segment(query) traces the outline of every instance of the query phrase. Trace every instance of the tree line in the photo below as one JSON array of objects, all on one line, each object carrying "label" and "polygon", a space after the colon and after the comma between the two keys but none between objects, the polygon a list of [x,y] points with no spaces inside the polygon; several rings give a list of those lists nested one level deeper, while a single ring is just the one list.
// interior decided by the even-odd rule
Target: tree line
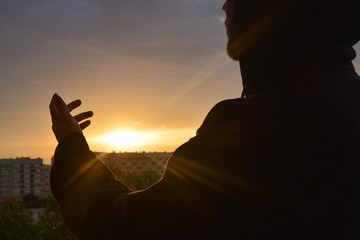
[{"label": "tree line", "polygon": [[[61,240],[65,239],[70,240],[76,240],[78,239],[66,226],[61,215],[60,207],[55,199],[52,195],[44,199],[40,199],[32,193],[25,195],[22,202],[17,202],[14,200],[10,200],[0,203],[0,239],[5,240]],[[134,190],[140,190],[148,187],[160,179],[160,177],[155,170],[148,170],[141,173],[129,172],[123,172],[120,168],[115,165],[108,164],[109,167],[117,177],[119,179]],[[35,221],[30,210],[36,208],[41,208],[37,221]]]}]

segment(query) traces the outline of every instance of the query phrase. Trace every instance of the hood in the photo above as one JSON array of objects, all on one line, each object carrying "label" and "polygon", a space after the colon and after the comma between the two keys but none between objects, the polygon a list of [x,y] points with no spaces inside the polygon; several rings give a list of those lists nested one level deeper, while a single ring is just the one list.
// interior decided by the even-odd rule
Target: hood
[{"label": "hood", "polygon": [[[304,76],[318,72],[328,73],[329,74],[341,71],[355,71],[351,62],[355,58],[356,54],[353,47],[360,39],[360,15],[356,13],[360,11],[360,0],[354,0],[268,0],[266,4],[257,4],[252,12],[269,12],[282,7],[284,11],[278,11],[282,16],[276,16],[277,24],[266,25],[272,29],[260,29],[257,31],[265,33],[245,50],[241,54],[239,59],[244,89],[243,92],[243,97],[249,96],[270,90],[294,80],[294,75]],[[258,21],[261,21],[261,17],[257,16]],[[308,81],[305,77],[302,81]],[[262,9],[256,10],[257,7]]]}]

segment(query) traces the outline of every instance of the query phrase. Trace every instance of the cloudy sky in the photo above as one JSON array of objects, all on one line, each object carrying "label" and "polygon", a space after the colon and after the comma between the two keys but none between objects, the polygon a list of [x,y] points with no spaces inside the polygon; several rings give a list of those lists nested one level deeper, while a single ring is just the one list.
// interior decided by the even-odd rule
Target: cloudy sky
[{"label": "cloudy sky", "polygon": [[[172,151],[181,143],[192,137],[211,107],[222,99],[239,97],[242,89],[238,65],[227,57],[225,50],[226,41],[222,8],[223,0],[137,0],[4,0],[0,1],[0,158],[28,156],[42,158],[48,163],[56,146],[56,141],[52,134],[48,105],[54,92],[62,96],[67,102],[79,98],[83,101],[82,110],[93,110],[95,115],[92,120],[92,124],[85,132],[92,149],[96,151],[129,150]],[[109,146],[96,141],[99,137],[122,129],[148,134],[148,141],[142,145],[130,148]]]}]

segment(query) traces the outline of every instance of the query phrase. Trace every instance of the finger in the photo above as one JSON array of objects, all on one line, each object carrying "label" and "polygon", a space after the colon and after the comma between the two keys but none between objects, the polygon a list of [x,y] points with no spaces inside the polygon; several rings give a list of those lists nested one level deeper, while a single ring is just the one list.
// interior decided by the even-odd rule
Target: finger
[{"label": "finger", "polygon": [[81,105],[81,100],[77,99],[79,100],[76,100],[72,102],[67,105],[68,111],[70,112]]},{"label": "finger", "polygon": [[89,120],[86,121],[80,124],[81,129],[83,130],[88,127],[91,123],[91,121]]},{"label": "finger", "polygon": [[69,113],[66,105],[62,98],[59,95],[55,94],[54,93],[53,100],[54,104],[56,108],[59,113],[60,114],[64,114]]},{"label": "finger", "polygon": [[79,122],[85,119],[89,118],[93,116],[93,112],[91,111],[87,111],[89,112],[84,112],[79,114],[75,116],[74,115],[74,119],[78,122]]},{"label": "finger", "polygon": [[54,99],[54,97],[53,97],[49,106],[51,116],[53,124],[56,120],[60,119],[59,118],[59,113],[55,106]]},{"label": "finger", "polygon": [[50,107],[50,111],[52,123],[56,122],[59,118],[58,112],[57,111],[53,104],[51,104]]}]

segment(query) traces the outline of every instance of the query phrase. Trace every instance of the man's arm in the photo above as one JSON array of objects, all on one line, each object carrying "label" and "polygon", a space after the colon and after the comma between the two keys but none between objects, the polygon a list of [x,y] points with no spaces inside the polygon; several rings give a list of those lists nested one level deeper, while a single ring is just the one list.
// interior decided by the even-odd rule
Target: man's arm
[{"label": "man's arm", "polygon": [[81,239],[94,239],[125,238],[155,238],[168,236],[172,234],[172,229],[165,226],[176,224],[173,221],[184,223],[177,216],[183,213],[182,209],[176,198],[169,194],[169,189],[161,182],[143,191],[133,191],[124,184],[116,179],[106,165],[91,152],[81,130],[89,125],[90,121],[86,119],[92,116],[91,112],[82,113],[73,117],[69,112],[82,103],[78,100],[66,105],[58,95],[54,95],[50,105],[54,133],[59,143],[56,149],[54,158],[55,162],[51,172],[51,187],[53,194],[61,206],[63,217],[67,226]]},{"label": "man's arm", "polygon": [[105,217],[106,211],[106,206],[126,195],[132,191],[126,185],[117,180],[110,170],[91,152],[85,139],[82,133],[83,129],[90,125],[88,118],[94,114],[90,111],[81,113],[75,116],[71,116],[70,112],[81,105],[80,99],[67,104],[55,93],[49,106],[53,125],[52,129],[59,144],[56,149],[54,158],[55,162],[52,168],[51,175],[51,188],[53,194],[61,206],[64,219],[68,226],[79,236],[84,236],[84,231],[89,231],[89,226],[92,226],[101,220],[101,215]]},{"label": "man's arm", "polygon": [[108,168],[90,151],[83,134],[75,133],[68,136],[60,142],[55,152],[55,162],[51,172],[51,188],[54,195],[61,206],[63,217],[67,226],[81,239],[185,239],[196,234],[204,234],[203,218],[190,202],[186,201],[190,196],[191,192],[182,192],[178,187],[184,187],[179,179],[175,182],[170,178],[166,181],[161,181],[147,189],[142,191],[132,191],[127,186],[116,179]]},{"label": "man's arm", "polygon": [[[222,226],[226,221],[237,221],[235,211],[246,219],[248,214],[243,207],[238,208],[238,199],[234,199],[232,194],[228,195],[223,193],[240,191],[245,193],[243,184],[221,170],[221,163],[227,148],[222,148],[228,141],[222,143],[221,138],[205,135],[194,138],[177,149],[169,160],[166,171],[161,181],[142,191],[132,191],[124,184],[117,180],[111,172],[90,150],[82,133],[83,120],[89,123],[84,116],[91,116],[85,113],[72,117],[69,111],[80,104],[76,100],[67,106],[60,97],[55,95],[50,106],[53,122],[53,129],[59,143],[55,153],[55,161],[51,174],[51,186],[53,194],[61,206],[64,219],[68,227],[81,239],[140,239],[144,238],[153,239],[217,239],[225,234],[232,235],[231,228]],[[240,234],[246,235],[243,229]],[[245,200],[243,195],[241,201]]]},{"label": "man's arm", "polygon": [[112,173],[101,161],[96,158],[95,154],[90,151],[83,135],[78,133],[73,133],[61,141],[56,149],[54,158],[55,162],[52,168],[50,181],[52,192],[59,203],[61,207],[64,219],[68,227],[79,237],[84,237],[88,234],[94,234],[101,230],[103,224],[114,219],[109,219],[109,207],[111,207],[132,191],[124,184],[117,180]]}]

